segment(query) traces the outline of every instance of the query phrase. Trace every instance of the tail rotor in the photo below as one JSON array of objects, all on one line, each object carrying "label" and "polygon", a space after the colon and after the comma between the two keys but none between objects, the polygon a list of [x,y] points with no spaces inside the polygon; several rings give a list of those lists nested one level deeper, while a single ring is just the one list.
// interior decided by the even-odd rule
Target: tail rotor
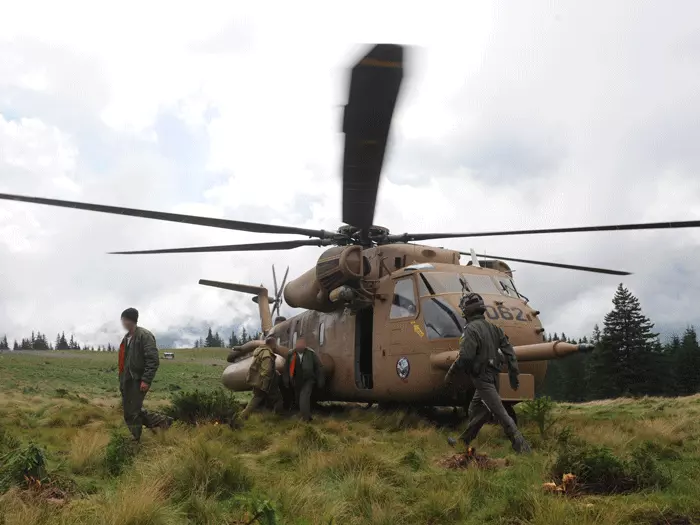
[{"label": "tail rotor", "polygon": [[273,263],[272,268],[274,288],[274,296],[272,314],[273,319],[280,315],[280,309],[283,302],[283,292],[286,282],[288,275],[289,269],[289,265],[287,268],[285,273],[280,287],[278,289],[278,285],[275,268]]}]

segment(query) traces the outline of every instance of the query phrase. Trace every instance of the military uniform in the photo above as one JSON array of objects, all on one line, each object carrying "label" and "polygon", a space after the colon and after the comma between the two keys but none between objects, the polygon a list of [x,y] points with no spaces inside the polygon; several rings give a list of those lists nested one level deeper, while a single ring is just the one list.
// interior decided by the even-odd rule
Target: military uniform
[{"label": "military uniform", "polygon": [[306,348],[303,353],[296,350],[290,350],[285,367],[285,386],[290,385],[294,388],[295,400],[301,414],[303,420],[311,421],[311,407],[312,395],[315,387],[324,388],[325,382],[325,378],[322,364],[316,353],[311,348]]},{"label": "military uniform", "polygon": [[278,413],[282,411],[283,407],[283,400],[279,388],[278,375],[275,368],[275,362],[276,356],[270,347],[263,345],[255,349],[253,356],[253,360],[248,371],[246,379],[247,384],[253,388],[253,397],[241,414],[242,418],[247,418],[252,412],[258,410],[265,405],[272,405],[274,411]]},{"label": "military uniform", "polygon": [[504,407],[499,395],[499,374],[504,358],[508,366],[511,385],[515,390],[519,386],[517,361],[513,348],[503,330],[487,321],[482,310],[466,314],[467,324],[460,339],[460,347],[459,356],[450,368],[446,376],[446,382],[450,382],[457,370],[461,370],[469,374],[476,390],[469,407],[469,424],[460,439],[468,445],[475,439],[479,431],[492,415],[501,425],[517,452],[529,452],[529,446]]},{"label": "military uniform", "polygon": [[164,415],[156,412],[149,412],[142,408],[146,392],[141,391],[141,382],[151,385],[159,366],[159,358],[155,338],[151,332],[141,327],[136,327],[133,336],[126,335],[120,344],[119,355],[119,378],[125,424],[126,423],[135,440],[140,440],[143,426],[153,429],[170,425],[171,419]]}]

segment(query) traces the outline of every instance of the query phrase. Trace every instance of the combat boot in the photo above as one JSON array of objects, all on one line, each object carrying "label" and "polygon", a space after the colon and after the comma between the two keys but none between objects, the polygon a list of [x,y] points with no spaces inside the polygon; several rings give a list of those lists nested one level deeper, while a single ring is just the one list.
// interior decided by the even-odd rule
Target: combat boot
[{"label": "combat boot", "polygon": [[511,439],[513,449],[516,453],[521,454],[529,454],[532,452],[529,444],[522,435],[519,430]]}]

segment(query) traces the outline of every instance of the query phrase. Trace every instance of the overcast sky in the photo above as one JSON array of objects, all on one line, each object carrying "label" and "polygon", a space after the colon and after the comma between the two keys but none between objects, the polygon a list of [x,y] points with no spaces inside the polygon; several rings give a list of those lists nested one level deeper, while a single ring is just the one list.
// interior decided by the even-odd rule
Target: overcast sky
[{"label": "overcast sky", "polygon": [[[380,191],[375,222],[394,231],[469,231],[700,219],[700,3],[691,0],[672,2],[438,2],[431,9],[426,2],[178,2],[25,2],[4,9],[0,21],[0,191],[332,230],[341,224],[341,107],[346,101],[347,66],[357,59],[364,43],[387,42],[413,45]],[[289,266],[292,277],[310,268],[321,253],[318,247],[254,254],[208,254],[109,256],[106,251],[293,239],[0,201],[0,331],[12,340],[38,329],[53,338],[59,329],[75,333],[79,340],[96,344],[118,343],[120,312],[129,305],[141,310],[141,323],[162,339],[190,344],[194,336],[182,328],[203,325],[259,324],[251,298],[197,285],[199,278],[272,285],[270,265]],[[699,295],[700,229],[445,240],[438,245],[492,254],[614,268],[635,272],[622,280],[641,301],[645,311],[663,332],[700,324]],[[620,278],[512,263],[519,288],[541,312],[546,330],[584,336],[607,313]]]}]

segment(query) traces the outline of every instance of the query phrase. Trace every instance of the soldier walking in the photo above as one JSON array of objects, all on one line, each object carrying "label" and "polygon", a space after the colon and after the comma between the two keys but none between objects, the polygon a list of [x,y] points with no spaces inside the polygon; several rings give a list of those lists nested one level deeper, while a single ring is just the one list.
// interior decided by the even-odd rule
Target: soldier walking
[{"label": "soldier walking", "polygon": [[172,419],[162,414],[155,412],[148,412],[142,408],[144,399],[155,377],[159,364],[159,358],[155,338],[151,332],[137,325],[139,313],[135,308],[128,308],[121,315],[122,326],[127,332],[119,347],[119,377],[124,417],[125,422],[136,442],[140,441],[143,425],[150,429],[167,428],[172,424]]},{"label": "soldier walking", "polygon": [[[492,414],[501,425],[512,444],[514,450],[519,453],[530,453],[530,446],[519,431],[514,421],[508,414],[499,396],[499,375],[504,355],[509,371],[510,386],[516,391],[519,386],[519,373],[516,357],[512,346],[501,328],[488,322],[484,317],[485,307],[482,297],[474,293],[468,293],[461,298],[460,307],[467,322],[460,340],[459,356],[449,369],[445,377],[445,382],[450,385],[458,370],[466,372],[470,377],[475,388],[475,392],[469,407],[469,422],[467,428],[459,437],[468,447],[485,423],[489,420]],[[450,443],[454,445],[454,440],[450,438]]]},{"label": "soldier walking", "polygon": [[275,412],[280,413],[283,408],[283,401],[279,387],[279,380],[275,365],[276,357],[274,351],[277,347],[277,343],[275,337],[269,337],[265,340],[265,344],[256,348],[253,354],[253,361],[250,366],[247,374],[246,381],[253,389],[253,396],[249,403],[241,413],[241,418],[246,419],[253,412],[266,405],[272,405]]},{"label": "soldier walking", "polygon": [[305,339],[301,336],[297,341],[294,349],[289,352],[285,369],[285,385],[291,385],[294,390],[296,403],[300,410],[303,421],[311,421],[311,400],[314,389],[317,386],[322,389],[325,384],[325,378],[322,364],[318,356],[312,349],[307,347]]}]

